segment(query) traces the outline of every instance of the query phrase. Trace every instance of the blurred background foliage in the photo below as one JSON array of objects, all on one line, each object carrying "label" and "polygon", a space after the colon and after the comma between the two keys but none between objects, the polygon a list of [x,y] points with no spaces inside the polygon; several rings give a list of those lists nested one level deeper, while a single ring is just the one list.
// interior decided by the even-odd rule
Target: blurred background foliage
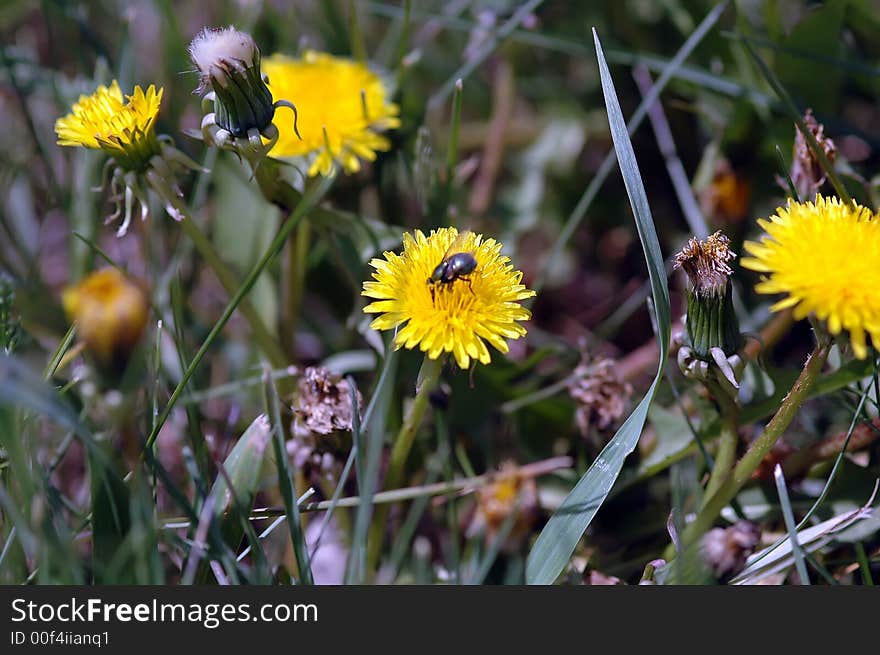
[{"label": "blurred background foliage", "polygon": [[[264,55],[315,49],[367,59],[395,86],[403,127],[389,134],[393,147],[358,174],[339,178],[321,209],[312,213],[301,290],[284,289],[285,256],[276,261],[249,297],[268,325],[277,325],[292,367],[319,365],[351,376],[367,399],[381,368],[382,338],[368,329],[360,293],[371,256],[399,246],[402,231],[454,224],[500,238],[531,288],[542,281],[526,339],[511,343],[511,354],[471,373],[448,371],[431,427],[419,442],[410,467],[410,484],[482,474],[510,459],[521,464],[566,454],[574,466],[539,480],[539,505],[522,538],[505,545],[500,556],[482,560],[483,541],[466,533],[474,496],[433,500],[414,523],[415,545],[402,544],[403,580],[437,581],[461,562],[487,562],[486,582],[520,582],[529,540],[621,422],[650,381],[657,355],[648,309],[645,265],[623,184],[615,167],[561,252],[552,249],[612,145],[589,30],[600,33],[625,115],[630,117],[643,96],[633,76],[655,80],[714,4],[703,0],[621,0],[577,3],[548,0],[519,16],[524,3],[506,0],[414,2],[406,29],[402,2],[129,1],[5,1],[0,8],[3,59],[0,74],[1,265],[15,293],[11,316],[21,318],[15,364],[3,364],[4,399],[31,402],[20,435],[10,414],[4,414],[2,533],[8,548],[16,510],[50,551],[78,562],[87,548],[86,450],[77,439],[47,476],[15,470],[15,455],[48,466],[82,405],[71,366],[51,378],[68,402],[60,410],[29,375],[41,372],[69,329],[59,301],[61,290],[111,259],[148,284],[155,314],[123,393],[141,397],[139,426],[146,425],[154,396],[162,402],[229,299],[174,223],[158,209],[121,239],[101,223],[111,210],[100,185],[101,153],[55,146],[54,123],[80,95],[117,78],[123,90],[154,83],[166,89],[157,129],[211,171],[180,178],[185,195],[224,259],[243,276],[265,250],[283,216],[263,198],[236,159],[185,135],[201,122],[195,75],[185,47],[201,27],[232,24],[253,34]],[[839,148],[837,166],[854,198],[873,209],[880,205],[880,41],[880,11],[875,0],[737,0],[676,72],[660,97],[676,153],[690,180],[706,230],[723,229],[735,250],[787,196],[781,178],[791,165],[794,123],[741,44],[748,39],[803,111],[809,107]],[[589,580],[593,570],[634,583],[668,542],[667,520],[675,495],[694,495],[703,467],[674,391],[687,395],[693,416],[707,403],[671,367],[638,449],[578,551],[567,580]],[[157,453],[182,494],[192,499],[218,475],[215,465],[195,475],[182,446],[190,429],[202,433],[213,463],[223,461],[264,406],[259,353],[248,337],[247,324],[236,314],[215,344],[159,438]],[[743,386],[751,433],[788,388],[811,345],[809,325],[803,321],[775,336]],[[652,126],[646,120],[632,137],[663,252],[669,258],[692,234]],[[844,384],[804,408],[787,436],[788,447],[797,451],[848,428],[859,394]],[[817,556],[836,581],[862,581],[866,570],[879,571],[875,529],[835,541]],[[878,472],[878,447],[870,445],[844,469],[818,517],[825,519],[865,503]],[[603,421],[569,391],[578,363],[614,359],[609,421]],[[138,581],[178,582],[186,540],[166,530],[152,540],[173,564],[143,558]],[[738,501],[773,537],[785,533],[771,481],[754,487]],[[756,334],[767,324],[769,303],[751,292],[756,275],[736,271],[737,304],[744,331]],[[386,420],[393,435],[418,370],[420,355],[402,351]],[[159,503],[132,511],[133,516],[175,517],[183,514],[161,485],[143,479]],[[463,79],[458,159],[447,166],[454,82]],[[318,581],[339,580],[345,538],[315,564]],[[792,488],[794,508],[810,507],[828,467]],[[266,548],[275,580],[282,561],[293,571],[278,529]],[[684,312],[683,277],[669,275],[673,318]],[[89,574],[49,571],[46,564],[35,579],[82,581]],[[54,508],[45,526],[28,490]],[[392,512],[393,533],[399,539],[409,505]],[[440,472],[431,473],[432,453],[445,452]],[[280,505],[277,494],[264,487],[264,505]],[[434,569],[421,567],[427,543]],[[158,319],[175,328],[155,334]],[[10,565],[0,576],[19,582]]]}]

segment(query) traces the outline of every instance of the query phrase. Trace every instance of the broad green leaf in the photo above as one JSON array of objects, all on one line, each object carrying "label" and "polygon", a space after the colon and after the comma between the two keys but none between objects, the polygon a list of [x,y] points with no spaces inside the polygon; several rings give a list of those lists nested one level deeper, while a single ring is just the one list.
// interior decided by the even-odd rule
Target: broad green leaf
[{"label": "broad green leaf", "polygon": [[640,473],[670,459],[688,447],[693,441],[693,435],[684,416],[678,410],[671,410],[658,406],[653,406],[648,413],[649,419],[657,435],[657,444],[653,451],[640,461],[639,472]]},{"label": "broad green leaf", "polygon": [[647,418],[648,410],[660,382],[668,353],[671,327],[669,298],[663,258],[641,177],[614,86],[598,36],[594,29],[594,37],[603,91],[615,150],[647,262],[657,323],[657,336],[660,347],[660,359],[656,376],[645,396],[566,498],[542,531],[527,558],[526,581],[530,584],[550,584],[559,576],[588,526],[610,492],[622,469],[626,457],[635,449]]},{"label": "broad green leaf", "polygon": [[241,505],[249,511],[255,495],[272,471],[267,465],[267,461],[271,459],[270,441],[272,436],[272,429],[267,415],[260,415],[252,423],[240,438],[222,465],[226,475],[219,473],[211,491],[214,501],[215,512],[219,517],[228,513],[234,503],[233,492]]}]

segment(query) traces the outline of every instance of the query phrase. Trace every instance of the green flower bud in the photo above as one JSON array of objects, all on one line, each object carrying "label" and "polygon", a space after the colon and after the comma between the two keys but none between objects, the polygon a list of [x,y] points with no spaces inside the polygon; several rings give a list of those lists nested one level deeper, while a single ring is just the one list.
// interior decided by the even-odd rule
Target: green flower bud
[{"label": "green flower bud", "polygon": [[735,355],[743,342],[737,317],[733,307],[731,286],[729,280],[732,270],[727,263],[736,256],[729,249],[729,239],[719,231],[702,241],[692,238],[675,258],[675,267],[684,269],[690,281],[686,327],[690,345],[697,357],[712,362],[715,358],[711,352],[713,348],[719,349],[728,357]]}]

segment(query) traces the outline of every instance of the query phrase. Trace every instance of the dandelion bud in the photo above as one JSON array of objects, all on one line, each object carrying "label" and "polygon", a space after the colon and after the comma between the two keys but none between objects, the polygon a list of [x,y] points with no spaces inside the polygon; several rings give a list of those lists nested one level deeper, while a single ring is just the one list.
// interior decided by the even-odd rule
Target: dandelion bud
[{"label": "dandelion bud", "polygon": [[76,324],[78,334],[91,354],[104,366],[120,369],[124,367],[131,352],[140,339],[148,321],[148,302],[143,290],[114,267],[107,267],[93,273],[77,285],[65,290],[62,298],[64,309],[70,320]]},{"label": "dandelion bud", "polygon": [[697,357],[706,360],[718,358],[712,349],[718,349],[727,357],[735,355],[740,346],[741,338],[738,322],[733,306],[731,285],[728,280],[733,271],[727,263],[736,256],[729,249],[729,239],[719,231],[702,241],[693,237],[675,257],[675,267],[684,269],[690,281],[686,326],[691,348]]},{"label": "dandelion bud", "polygon": [[215,124],[235,137],[246,137],[251,129],[261,132],[270,126],[275,112],[272,96],[261,74],[259,49],[251,36],[230,26],[224,29],[205,28],[194,38],[189,47],[189,53],[201,76],[197,93],[211,92],[215,93]]}]

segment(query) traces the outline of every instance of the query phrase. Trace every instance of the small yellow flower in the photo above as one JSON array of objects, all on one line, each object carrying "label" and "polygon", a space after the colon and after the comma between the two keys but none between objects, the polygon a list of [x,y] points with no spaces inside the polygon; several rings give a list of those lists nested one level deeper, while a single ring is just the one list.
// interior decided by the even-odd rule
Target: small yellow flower
[{"label": "small yellow flower", "polygon": [[115,159],[119,165],[128,170],[141,170],[147,167],[152,156],[161,152],[154,130],[154,122],[159,110],[164,90],[151,84],[145,93],[140,86],[135,86],[133,94],[124,97],[115,79],[109,87],[101,86],[90,96],[80,96],[78,102],[73,105],[71,113],[57,120],[55,126],[59,146],[79,146],[103,150]]},{"label": "small yellow flower", "polygon": [[870,210],[855,203],[846,204],[836,198],[827,198],[817,195],[815,202],[789,202],[788,208],[781,208],[768,220],[759,219],[758,223],[766,233],[760,242],[746,242],[744,248],[753,256],[742,260],[742,266],[765,274],[755,289],[760,293],[772,294],[783,293],[788,295],[771,307],[775,312],[792,306],[795,319],[801,319],[811,314],[826,322],[830,332],[836,335],[843,329],[848,330],[855,355],[861,359],[867,357],[866,332],[876,348],[880,343],[880,223]]},{"label": "small yellow flower", "polygon": [[263,59],[262,66],[274,99],[289,99],[294,102],[298,111],[298,127],[301,139],[294,133],[293,122],[287,115],[276,116],[274,122],[281,135],[271,154],[276,157],[309,157],[308,176],[329,175],[335,160],[350,174],[361,169],[361,159],[372,161],[376,159],[376,152],[389,150],[390,142],[379,132],[399,127],[399,107],[389,101],[389,91],[379,76],[362,63],[308,50],[300,60],[279,54]]},{"label": "small yellow flower", "polygon": [[383,259],[375,258],[370,263],[376,270],[373,274],[374,281],[365,281],[363,295],[377,300],[364,308],[364,312],[381,314],[371,322],[372,329],[385,330],[404,325],[395,336],[395,346],[412,349],[417,346],[432,359],[437,359],[443,353],[452,353],[460,368],[467,369],[472,358],[486,365],[491,360],[485,341],[503,353],[509,352],[506,339],[516,339],[526,334],[526,329],[516,321],[527,321],[532,314],[518,302],[536,294],[521,284],[522,272],[513,269],[508,256],[501,255],[502,243],[468,232],[460,245],[460,252],[472,252],[477,264],[468,280],[456,279],[449,283],[429,285],[428,279],[447,254],[447,249],[456,241],[458,231],[450,227],[433,231],[427,236],[417,229],[414,235],[404,234],[402,255],[385,251]]},{"label": "small yellow flower", "polygon": [[122,364],[142,335],[148,321],[148,302],[143,290],[114,267],[107,267],[94,272],[77,285],[63,291],[62,302],[69,319],[76,324],[78,334],[88,349],[103,364]]}]

